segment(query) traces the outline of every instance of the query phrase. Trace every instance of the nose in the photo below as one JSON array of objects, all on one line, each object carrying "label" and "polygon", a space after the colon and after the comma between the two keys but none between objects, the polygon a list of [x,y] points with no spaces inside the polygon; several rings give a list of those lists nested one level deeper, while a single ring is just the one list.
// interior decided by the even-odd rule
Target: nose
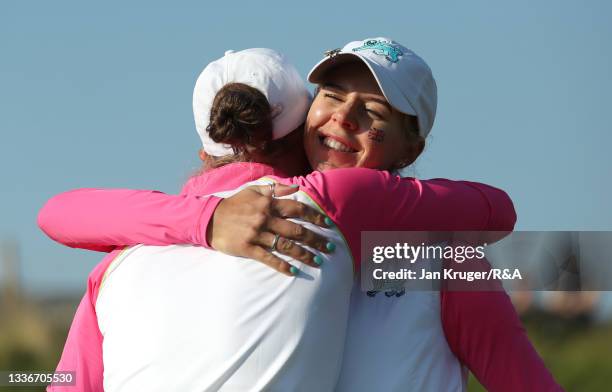
[{"label": "nose", "polygon": [[332,119],[341,125],[342,128],[352,131],[358,130],[357,110],[357,106],[354,102],[350,101],[345,101],[342,105],[337,107],[332,116]]}]

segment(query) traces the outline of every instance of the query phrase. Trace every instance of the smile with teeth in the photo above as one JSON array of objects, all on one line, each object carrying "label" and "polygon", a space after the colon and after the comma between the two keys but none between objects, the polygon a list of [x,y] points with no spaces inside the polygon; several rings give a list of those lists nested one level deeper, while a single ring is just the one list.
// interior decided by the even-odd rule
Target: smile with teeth
[{"label": "smile with teeth", "polygon": [[323,135],[322,134],[319,138],[322,144],[327,147],[335,151],[343,152],[348,153],[353,153],[357,151],[355,150],[343,143],[339,141]]}]

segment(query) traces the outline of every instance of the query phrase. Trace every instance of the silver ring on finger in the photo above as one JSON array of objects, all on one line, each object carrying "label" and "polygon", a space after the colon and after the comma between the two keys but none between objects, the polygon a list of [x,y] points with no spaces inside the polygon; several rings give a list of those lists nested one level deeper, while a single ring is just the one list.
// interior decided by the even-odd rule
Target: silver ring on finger
[{"label": "silver ring on finger", "polygon": [[277,245],[279,241],[280,237],[280,235],[276,233],[272,244],[270,248],[271,251],[276,251],[277,249]]},{"label": "silver ring on finger", "polygon": [[271,193],[271,197],[274,198],[276,197],[275,192],[275,187],[276,183],[273,183],[269,184],[269,185]]}]

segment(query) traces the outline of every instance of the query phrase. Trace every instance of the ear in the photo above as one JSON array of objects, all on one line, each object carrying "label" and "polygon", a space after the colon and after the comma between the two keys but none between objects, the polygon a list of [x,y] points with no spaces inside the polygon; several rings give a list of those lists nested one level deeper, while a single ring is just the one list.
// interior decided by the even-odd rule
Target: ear
[{"label": "ear", "polygon": [[199,150],[199,157],[203,162],[207,162],[206,161],[208,157],[208,154],[205,152],[203,148]]}]

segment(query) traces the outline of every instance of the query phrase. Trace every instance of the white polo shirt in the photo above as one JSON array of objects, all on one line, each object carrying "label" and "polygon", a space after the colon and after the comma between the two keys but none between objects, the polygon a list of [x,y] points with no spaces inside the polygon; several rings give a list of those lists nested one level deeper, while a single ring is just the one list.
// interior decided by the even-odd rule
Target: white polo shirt
[{"label": "white polo shirt", "polygon": [[467,390],[467,371],[450,350],[442,328],[439,292],[433,291],[407,291],[403,293],[379,292],[373,297],[362,291],[360,285],[356,282],[351,299],[350,314],[342,371],[336,391],[341,392],[360,392],[379,391],[390,392],[411,391],[462,392]]},{"label": "white polo shirt", "polygon": [[[336,385],[341,365],[353,276],[352,258],[347,245],[338,231],[302,223],[310,229],[327,237],[337,245],[331,255],[320,255],[326,260],[319,270],[291,260],[301,271],[296,277],[288,277],[256,261],[234,257],[200,247],[181,245],[157,247],[140,245],[128,249],[109,266],[96,303],[98,322],[103,335],[104,389],[110,391],[333,391]],[[304,192],[298,192],[288,197],[319,208]],[[259,180],[218,196],[228,197],[248,185],[264,184],[267,180]]]}]

